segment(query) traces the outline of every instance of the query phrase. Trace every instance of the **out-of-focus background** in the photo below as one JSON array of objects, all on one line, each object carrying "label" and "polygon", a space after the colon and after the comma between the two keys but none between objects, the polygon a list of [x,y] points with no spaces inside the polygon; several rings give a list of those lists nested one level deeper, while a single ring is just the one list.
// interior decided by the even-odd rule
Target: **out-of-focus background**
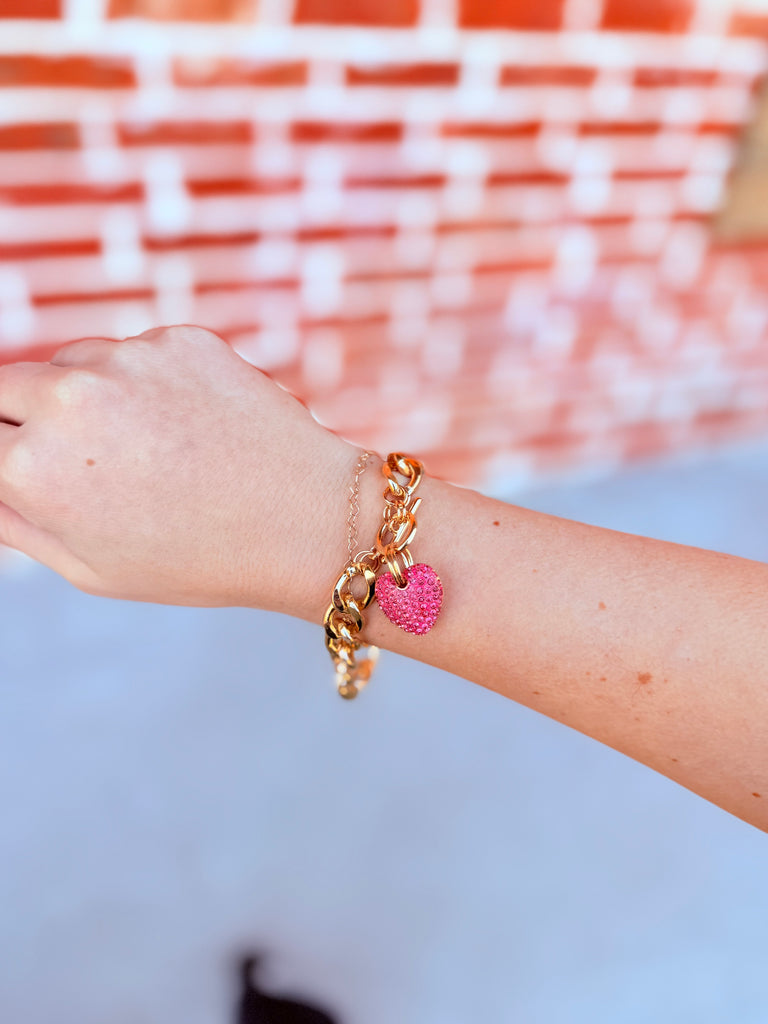
[{"label": "out-of-focus background", "polygon": [[261,0],[1,0],[0,46],[0,358],[16,358],[89,333],[121,337],[161,323],[193,321],[220,331],[247,357],[306,398],[324,422],[361,443],[419,450],[435,473],[464,482],[524,481],[575,466],[609,465],[767,430],[765,397],[768,257],[750,232],[760,195],[760,145],[744,168],[746,197],[715,245],[709,222],[721,207],[740,141],[753,117],[767,59],[768,13],[765,3],[705,0]]},{"label": "out-of-focus background", "polygon": [[[67,339],[96,333],[120,338],[163,322],[193,321],[220,331],[238,351],[305,399],[321,421],[366,447],[417,451],[431,472],[558,515],[768,561],[764,511],[768,500],[768,116],[759,103],[768,62],[768,4],[762,0],[387,0],[0,0],[0,361],[46,357]],[[450,676],[388,655],[365,696],[350,708],[334,697],[322,643],[311,625],[245,610],[171,609],[94,600],[18,557],[5,556],[0,586],[0,1019],[9,1024],[231,1024],[237,954],[263,950],[267,988],[301,991],[353,1024],[765,1023],[768,884],[763,836],[660,777],[558,725]]]}]

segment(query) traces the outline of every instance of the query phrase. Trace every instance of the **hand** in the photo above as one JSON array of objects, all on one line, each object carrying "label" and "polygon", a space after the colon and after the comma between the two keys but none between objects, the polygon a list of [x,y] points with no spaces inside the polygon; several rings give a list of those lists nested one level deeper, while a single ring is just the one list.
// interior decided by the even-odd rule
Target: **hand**
[{"label": "hand", "polygon": [[317,619],[344,558],[345,489],[354,467],[357,450],[319,425],[301,403],[244,360],[216,335],[195,326],[158,328],[122,342],[91,338],[65,345],[49,363],[18,363],[0,367],[0,540],[49,566],[82,590],[103,596],[184,605],[252,605]]}]

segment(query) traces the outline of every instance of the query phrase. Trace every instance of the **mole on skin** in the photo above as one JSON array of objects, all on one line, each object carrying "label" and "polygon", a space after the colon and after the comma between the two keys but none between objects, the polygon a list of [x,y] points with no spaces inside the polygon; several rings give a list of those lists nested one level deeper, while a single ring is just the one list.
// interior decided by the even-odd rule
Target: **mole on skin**
[{"label": "mole on skin", "polygon": [[86,464],[90,466],[96,465],[95,464],[95,460],[94,460],[90,458],[86,460]]},{"label": "mole on skin", "polygon": [[598,605],[599,610],[605,610],[606,606],[604,602],[600,601]]},{"label": "mole on skin", "polygon": [[638,673],[638,680],[640,684],[644,685],[650,682],[652,678],[652,674],[645,672],[647,673]]},{"label": "mole on skin", "polygon": [[756,792],[754,792],[752,793],[753,797],[760,798],[761,796],[762,795]]},{"label": "mole on skin", "polygon": [[500,523],[499,521],[493,521],[493,525],[497,526],[501,524]]}]

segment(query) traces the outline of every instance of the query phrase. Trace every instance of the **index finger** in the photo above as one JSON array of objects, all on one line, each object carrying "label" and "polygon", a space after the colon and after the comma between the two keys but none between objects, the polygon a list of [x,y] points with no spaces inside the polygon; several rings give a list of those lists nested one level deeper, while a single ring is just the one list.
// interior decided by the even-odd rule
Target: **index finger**
[{"label": "index finger", "polygon": [[6,424],[17,426],[21,425],[29,419],[34,409],[40,405],[51,386],[61,375],[62,371],[46,362],[18,362],[0,365],[0,419]]},{"label": "index finger", "polygon": [[50,361],[51,365],[60,366],[81,366],[101,361],[105,357],[111,354],[120,342],[111,339],[100,337],[87,337],[67,343],[55,352]]}]

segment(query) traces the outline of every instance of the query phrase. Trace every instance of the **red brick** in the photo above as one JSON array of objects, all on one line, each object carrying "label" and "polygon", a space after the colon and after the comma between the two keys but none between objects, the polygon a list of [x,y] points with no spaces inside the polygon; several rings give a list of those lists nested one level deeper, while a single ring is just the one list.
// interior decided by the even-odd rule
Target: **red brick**
[{"label": "red brick", "polygon": [[[250,279],[226,282],[198,282],[194,287],[195,294],[227,293],[235,294],[252,291],[259,288],[259,284]],[[298,278],[288,277],[280,279],[274,278],[269,281],[269,290],[297,291],[300,285]]]},{"label": "red brick", "polygon": [[511,123],[447,123],[442,126],[442,135],[449,137],[460,137],[494,139],[502,139],[514,137],[532,137],[538,135],[542,127],[542,122]]},{"label": "red brick", "polygon": [[77,148],[79,144],[79,136],[76,124],[64,123],[19,124],[0,128],[0,150],[63,149],[70,149]]},{"label": "red brick", "polygon": [[278,63],[269,63],[245,60],[223,59],[210,59],[196,60],[192,58],[176,59],[173,68],[173,77],[176,84],[183,87],[220,86],[295,87],[305,85],[307,81],[307,64],[301,61]]},{"label": "red brick", "polygon": [[117,289],[109,291],[77,292],[70,291],[57,294],[50,294],[38,296],[33,299],[34,306],[68,305],[96,300],[101,301],[112,301],[116,300],[123,301],[150,299],[154,297],[154,290],[147,288],[137,288],[133,289]]},{"label": "red brick", "polygon": [[235,234],[230,233],[218,235],[212,234],[208,235],[194,234],[179,236],[148,236],[143,239],[143,247],[148,251],[170,251],[178,249],[199,248],[206,248],[222,246],[228,246],[253,245],[261,239],[263,233],[256,231],[245,231]]},{"label": "red brick", "polygon": [[421,64],[392,65],[371,68],[363,67],[348,67],[346,71],[346,80],[348,85],[357,86],[385,85],[402,86],[450,86],[458,84],[459,74],[459,66],[455,63],[419,63]]},{"label": "red brick", "polygon": [[441,188],[446,182],[446,176],[441,174],[434,173],[418,175],[407,175],[388,177],[348,177],[345,181],[345,186],[351,188],[377,188],[381,189],[402,188],[414,189],[425,188]]},{"label": "red brick", "polygon": [[215,22],[248,21],[253,19],[255,11],[255,0],[109,0],[109,18],[132,17],[152,18],[158,20],[167,20]]},{"label": "red brick", "polygon": [[62,0],[3,0],[2,8],[0,8],[0,18],[23,18],[28,19],[51,18],[60,18],[62,14]]},{"label": "red brick", "polygon": [[623,425],[618,432],[622,443],[621,447],[625,458],[629,460],[658,457],[671,448],[676,447],[671,442],[671,433],[669,425],[652,421],[646,421],[638,423]]},{"label": "red brick", "polygon": [[301,185],[301,180],[297,178],[264,179],[258,178],[235,178],[231,179],[211,179],[187,182],[188,191],[194,196],[199,197],[229,195],[266,195],[297,190]]},{"label": "red brick", "polygon": [[486,180],[489,187],[509,185],[565,185],[571,180],[570,175],[551,171],[525,172],[495,172],[489,175]]},{"label": "red brick", "polygon": [[741,13],[733,13],[729,27],[729,32],[734,35],[751,36],[761,38],[768,38],[768,14],[759,14],[743,12]]},{"label": "red brick", "polygon": [[527,30],[555,30],[561,28],[564,0],[498,0],[460,0],[459,22],[462,27],[491,29],[500,28]]},{"label": "red brick", "polygon": [[304,316],[297,321],[301,329],[309,329],[317,327],[326,327],[339,328],[352,325],[357,326],[386,325],[390,322],[389,308],[370,312],[364,315],[359,314],[342,318],[332,316],[311,318]]},{"label": "red brick", "polygon": [[[539,450],[552,450],[566,452],[571,448],[579,443],[583,438],[571,431],[559,430],[555,428],[538,434],[522,436],[518,443],[525,448],[538,453]],[[570,460],[563,458],[563,464]]]},{"label": "red brick", "polygon": [[688,168],[677,168],[667,169],[657,168],[659,169],[637,170],[631,170],[621,169],[614,171],[612,176],[614,180],[633,181],[645,181],[650,180],[671,182],[678,181],[686,176],[688,172]]},{"label": "red brick", "polygon": [[80,185],[46,185],[0,186],[0,200],[10,203],[39,205],[44,204],[60,204],[80,202],[101,202],[134,201],[143,197],[143,187],[137,182],[112,186]]},{"label": "red brick", "polygon": [[656,135],[661,129],[661,124],[655,121],[647,122],[632,122],[628,121],[618,122],[598,122],[585,122],[579,126],[579,133],[584,136],[601,135]]},{"label": "red brick", "polygon": [[127,88],[135,85],[135,75],[130,61],[117,58],[94,58],[82,56],[48,57],[29,55],[7,55],[0,57],[0,87],[43,86],[99,88]]},{"label": "red brick", "polygon": [[649,68],[638,68],[634,75],[634,85],[642,87],[705,87],[717,84],[719,77],[719,71],[708,69],[664,68],[647,67]]},{"label": "red brick", "polygon": [[89,256],[98,255],[101,251],[101,244],[98,239],[87,240],[28,243],[4,244],[0,243],[0,260],[14,261],[50,257]]},{"label": "red brick", "polygon": [[602,28],[610,30],[620,30],[654,32],[683,32],[688,28],[694,9],[693,0],[604,0]]},{"label": "red brick", "polygon": [[[176,236],[146,236],[143,240],[143,246],[149,251],[166,251],[176,249],[250,245],[257,243],[263,236],[262,232],[249,230],[235,233],[231,232],[219,234],[188,234]],[[332,241],[339,242],[352,239],[392,239],[397,233],[397,228],[393,225],[382,226],[338,227],[303,227],[292,236],[300,243],[312,243]],[[15,258],[14,253],[20,252],[26,255],[56,255],[59,250],[64,254],[71,250],[73,254],[92,252],[91,243],[80,242],[76,243],[42,243],[38,245],[0,247],[0,259],[7,252],[7,259]],[[202,183],[189,183],[188,188],[203,192],[206,185]],[[97,252],[100,243],[94,242]]]},{"label": "red brick", "polygon": [[291,137],[294,142],[303,143],[347,142],[396,142],[401,140],[403,131],[401,122],[382,122],[360,123],[295,122],[291,129]]},{"label": "red brick", "polygon": [[548,271],[552,266],[552,259],[547,257],[538,260],[530,258],[524,258],[497,260],[491,263],[479,262],[474,268],[474,273],[479,276],[498,275],[512,275],[532,271]]},{"label": "red brick", "polygon": [[743,129],[743,125],[734,123],[710,122],[706,122],[699,125],[697,129],[698,134],[711,134],[720,135],[733,138],[741,136]]},{"label": "red brick", "polygon": [[393,224],[388,226],[369,226],[338,228],[323,227],[313,228],[302,228],[296,232],[296,238],[302,242],[338,241],[348,238],[373,237],[385,239],[395,237],[397,230]]},{"label": "red brick", "polygon": [[295,20],[300,23],[349,24],[388,26],[414,26],[418,17],[418,4],[417,0],[340,0],[297,0],[295,12]]},{"label": "red brick", "polygon": [[347,276],[346,280],[359,283],[386,282],[418,281],[427,283],[431,276],[431,270],[423,269],[414,269],[394,268],[371,269],[351,271]]},{"label": "red brick", "polygon": [[725,433],[730,428],[737,425],[743,411],[736,409],[711,409],[701,411],[695,414],[693,421],[695,428],[703,428],[703,433],[709,434],[711,427],[712,434],[716,435],[720,433],[721,428],[726,428]]},{"label": "red brick", "polygon": [[571,66],[557,67],[535,66],[531,67],[515,65],[503,67],[501,74],[501,86],[563,86],[584,87],[592,85],[596,77],[595,69],[588,67]]},{"label": "red brick", "polygon": [[247,121],[195,122],[175,121],[177,122],[157,122],[150,124],[137,124],[125,123],[117,126],[118,137],[121,144],[127,146],[147,146],[185,144],[248,144],[253,141],[254,133],[252,125]]}]

